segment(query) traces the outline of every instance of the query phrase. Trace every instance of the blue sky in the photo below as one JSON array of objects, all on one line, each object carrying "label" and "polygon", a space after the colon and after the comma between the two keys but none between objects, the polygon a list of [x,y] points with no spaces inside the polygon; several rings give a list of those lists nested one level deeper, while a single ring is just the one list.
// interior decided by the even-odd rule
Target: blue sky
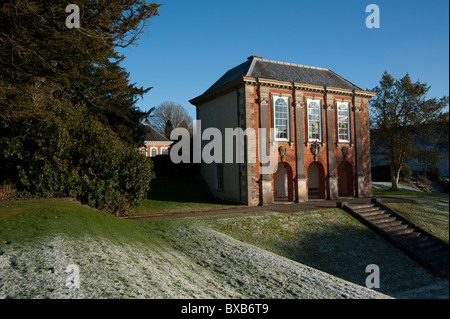
[{"label": "blue sky", "polygon": [[[160,7],[160,15],[151,19],[149,27],[139,40],[137,45],[121,51],[127,57],[122,64],[130,74],[130,80],[139,86],[154,87],[137,105],[144,111],[165,101],[172,101],[182,104],[195,119],[195,108],[188,101],[201,94],[229,69],[245,61],[251,55],[261,56],[266,59],[328,68],[364,89],[376,87],[385,69],[397,79],[409,73],[413,81],[419,80],[431,86],[429,97],[449,95],[449,4],[448,0],[412,1],[396,0],[392,1],[324,0],[307,1],[303,0],[277,1],[229,0],[225,1],[207,0],[164,0],[164,5]],[[380,29],[368,29],[365,24],[366,18],[369,14],[365,12],[366,6],[372,3],[380,8]]]}]

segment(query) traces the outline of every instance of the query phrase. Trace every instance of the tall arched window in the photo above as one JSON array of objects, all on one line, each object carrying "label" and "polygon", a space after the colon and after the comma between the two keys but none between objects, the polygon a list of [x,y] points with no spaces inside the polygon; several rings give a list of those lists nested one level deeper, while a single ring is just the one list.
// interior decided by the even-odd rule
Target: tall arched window
[{"label": "tall arched window", "polygon": [[349,127],[350,129],[349,112],[349,103],[347,102],[337,102],[338,132],[338,141],[346,143],[345,142],[349,143],[350,141],[350,132]]},{"label": "tall arched window", "polygon": [[275,140],[287,141],[289,138],[289,109],[288,104],[289,106],[289,97],[274,97],[274,127],[276,131]]},{"label": "tall arched window", "polygon": [[321,132],[322,128],[321,117],[321,104],[320,100],[311,100],[307,99],[307,108],[308,130],[308,142],[312,142],[316,141],[321,142],[322,135]]},{"label": "tall arched window", "polygon": [[151,157],[153,157],[157,156],[157,148],[152,148],[151,151]]}]

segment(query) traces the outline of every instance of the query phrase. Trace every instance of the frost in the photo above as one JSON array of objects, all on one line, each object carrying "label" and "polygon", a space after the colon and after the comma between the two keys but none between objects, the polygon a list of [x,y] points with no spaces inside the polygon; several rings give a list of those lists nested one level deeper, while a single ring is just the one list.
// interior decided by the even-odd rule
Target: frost
[{"label": "frost", "polygon": [[[118,243],[102,238],[87,237],[80,239],[58,236],[22,247],[9,246],[0,257],[0,298],[178,298],[198,299],[213,298],[389,298],[379,293],[348,282],[333,276],[237,240],[208,228],[196,227],[184,227],[177,229],[172,229],[166,233],[169,242],[149,245],[141,243]],[[68,265],[77,265],[80,270],[80,288],[66,288],[66,282],[69,274],[65,272]]]}]

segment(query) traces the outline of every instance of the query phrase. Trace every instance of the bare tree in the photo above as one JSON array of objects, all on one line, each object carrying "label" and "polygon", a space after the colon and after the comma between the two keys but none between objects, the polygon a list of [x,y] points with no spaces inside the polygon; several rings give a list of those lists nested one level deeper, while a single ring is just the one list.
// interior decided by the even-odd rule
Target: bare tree
[{"label": "bare tree", "polygon": [[164,101],[158,106],[157,106],[149,119],[150,124],[157,130],[168,138],[170,138],[170,134],[173,129],[181,127],[192,131],[192,119],[185,108],[181,104],[177,104],[171,101]]}]

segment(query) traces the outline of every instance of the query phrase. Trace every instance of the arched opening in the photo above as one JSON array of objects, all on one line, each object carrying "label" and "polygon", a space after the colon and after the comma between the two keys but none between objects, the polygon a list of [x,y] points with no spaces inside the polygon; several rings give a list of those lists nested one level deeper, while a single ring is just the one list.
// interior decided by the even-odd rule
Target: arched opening
[{"label": "arched opening", "polygon": [[320,162],[312,162],[308,168],[308,198],[325,198],[325,187],[324,168]]},{"label": "arched opening", "polygon": [[286,167],[282,164],[284,163],[280,163],[279,162],[277,171],[274,174],[274,195],[275,199],[287,199],[288,195],[288,183],[287,172]]},{"label": "arched opening", "polygon": [[292,169],[288,164],[284,162],[279,162],[277,170],[273,175],[273,180],[274,200],[286,200],[290,201],[293,200],[293,186]]},{"label": "arched opening", "polygon": [[339,196],[353,196],[353,171],[352,166],[349,162],[345,161],[339,165],[338,170],[338,184]]}]

